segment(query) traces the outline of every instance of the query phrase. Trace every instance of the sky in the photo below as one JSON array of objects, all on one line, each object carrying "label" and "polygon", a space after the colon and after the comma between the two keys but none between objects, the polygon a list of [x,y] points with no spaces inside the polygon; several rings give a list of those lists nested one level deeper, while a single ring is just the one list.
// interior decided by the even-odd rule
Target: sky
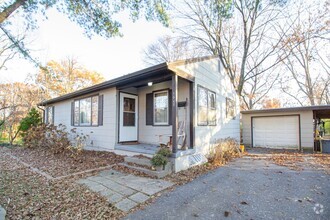
[{"label": "sky", "polygon": [[[83,29],[58,12],[54,8],[47,11],[48,19],[38,22],[39,27],[32,32],[28,33],[28,41],[27,48],[29,48],[33,57],[37,57],[40,62],[44,64],[50,60],[59,61],[68,57],[73,57],[77,58],[78,62],[88,69],[96,71],[100,73],[107,79],[111,79],[121,75],[136,71],[147,66],[143,61],[143,50],[151,43],[157,40],[158,37],[172,33],[170,29],[163,26],[158,22],[152,22],[141,19],[134,23],[131,21],[126,13],[122,13],[118,15],[118,19],[122,24],[121,32],[125,36],[107,39],[95,35],[91,40],[83,34]],[[24,81],[29,74],[35,74],[38,70],[32,63],[22,58],[16,58],[8,63],[6,70],[0,71],[0,82],[7,82]]]}]

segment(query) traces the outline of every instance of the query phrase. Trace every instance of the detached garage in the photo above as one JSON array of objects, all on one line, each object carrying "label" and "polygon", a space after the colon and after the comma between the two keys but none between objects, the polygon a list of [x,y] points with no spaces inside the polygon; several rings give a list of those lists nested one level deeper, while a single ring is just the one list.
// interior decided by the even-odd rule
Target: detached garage
[{"label": "detached garage", "polygon": [[241,111],[242,115],[242,134],[243,142],[246,146],[255,147],[297,149],[309,148],[310,149],[318,150],[318,143],[315,137],[315,131],[319,122],[323,119],[330,118],[330,105],[326,105],[322,106],[311,106],[305,107],[283,108],[273,109],[255,110]]}]

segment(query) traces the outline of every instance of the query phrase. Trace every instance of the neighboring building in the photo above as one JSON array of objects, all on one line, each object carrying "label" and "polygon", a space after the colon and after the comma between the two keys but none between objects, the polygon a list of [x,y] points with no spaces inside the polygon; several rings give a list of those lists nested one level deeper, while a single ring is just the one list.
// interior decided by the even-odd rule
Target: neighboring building
[{"label": "neighboring building", "polygon": [[[46,108],[45,121],[65,125],[68,129],[77,128],[79,132],[90,135],[89,145],[94,148],[115,149],[134,151],[145,153],[165,139],[165,143],[172,138],[173,151],[175,159],[174,170],[178,171],[187,168],[193,164],[197,154],[207,155],[211,147],[219,139],[229,137],[239,140],[240,135],[239,124],[239,100],[229,79],[222,67],[218,58],[213,56],[168,63],[163,63],[68,94],[39,103]],[[185,142],[183,143],[182,134],[184,134]]]},{"label": "neighboring building", "polygon": [[255,147],[301,149],[310,149],[319,150],[319,142],[315,136],[317,128],[322,119],[330,118],[330,105],[324,105],[322,106],[308,106],[304,107],[282,108],[273,109],[255,110],[242,111],[242,120],[243,130],[242,134],[243,138],[243,143],[248,146]]}]

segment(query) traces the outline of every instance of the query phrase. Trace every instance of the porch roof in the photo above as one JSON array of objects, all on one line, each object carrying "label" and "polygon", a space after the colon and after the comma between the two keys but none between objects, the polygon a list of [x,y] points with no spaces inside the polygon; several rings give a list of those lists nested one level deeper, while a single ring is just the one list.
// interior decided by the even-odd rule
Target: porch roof
[{"label": "porch roof", "polygon": [[[40,106],[46,106],[58,102],[74,98],[85,95],[105,89],[118,86],[118,87],[122,87],[126,85],[134,86],[134,83],[144,81],[153,81],[151,80],[159,81],[163,81],[170,80],[173,74],[180,76],[180,77],[190,81],[194,81],[194,77],[190,74],[176,68],[177,66],[201,61],[216,58],[216,56],[207,56],[205,57],[196,58],[185,60],[177,61],[169,63],[163,63],[147,68],[128,74],[122,76],[111,80],[106,81],[102,83],[98,84],[61,96],[52,99],[46,100],[38,104]],[[142,86],[137,84],[136,84],[136,86]]]}]

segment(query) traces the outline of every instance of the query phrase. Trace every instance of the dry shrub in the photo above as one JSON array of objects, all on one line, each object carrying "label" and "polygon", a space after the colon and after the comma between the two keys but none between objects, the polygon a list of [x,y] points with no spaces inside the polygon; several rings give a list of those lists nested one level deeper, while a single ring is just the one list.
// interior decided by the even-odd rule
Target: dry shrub
[{"label": "dry shrub", "polygon": [[86,144],[88,135],[78,134],[74,128],[69,132],[66,131],[66,126],[61,124],[57,125],[59,126],[42,124],[38,126],[34,126],[29,129],[26,135],[23,139],[24,147],[29,148],[33,148],[44,147],[49,149],[52,153],[57,154],[65,152],[70,152],[71,157],[76,157],[82,150]]},{"label": "dry shrub", "polygon": [[226,139],[221,139],[217,141],[217,143],[213,149],[211,151],[208,157],[208,162],[214,165],[221,165],[226,163],[233,158],[242,156],[241,155],[239,147],[239,144],[235,139],[231,138],[224,138]]},{"label": "dry shrub", "polygon": [[30,129],[28,130],[27,135],[23,138],[24,146],[28,148],[45,147],[49,148],[54,154],[62,153],[69,145],[70,147],[70,142],[68,137],[68,133],[64,130],[67,128],[63,125],[56,126],[54,125],[47,125],[43,124],[39,126],[34,126]]}]

